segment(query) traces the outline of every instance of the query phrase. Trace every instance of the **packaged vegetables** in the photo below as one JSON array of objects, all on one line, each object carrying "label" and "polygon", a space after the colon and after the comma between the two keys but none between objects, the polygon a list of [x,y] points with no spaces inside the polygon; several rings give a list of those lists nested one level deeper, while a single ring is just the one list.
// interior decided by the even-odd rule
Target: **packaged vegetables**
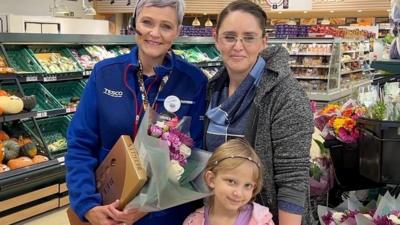
[{"label": "packaged vegetables", "polygon": [[10,67],[8,67],[8,66],[5,59],[3,58],[5,57],[0,56],[0,74],[15,73],[15,69]]},{"label": "packaged vegetables", "polygon": [[71,59],[67,57],[63,56],[59,53],[37,53],[35,55],[42,66],[47,73],[53,73],[74,72],[79,70],[79,69],[78,65]]}]

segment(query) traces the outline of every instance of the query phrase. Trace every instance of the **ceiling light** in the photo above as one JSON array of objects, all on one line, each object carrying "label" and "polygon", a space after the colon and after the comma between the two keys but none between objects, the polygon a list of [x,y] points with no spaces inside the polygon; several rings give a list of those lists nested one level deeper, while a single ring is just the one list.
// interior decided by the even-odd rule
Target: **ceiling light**
[{"label": "ceiling light", "polygon": [[211,21],[209,17],[205,23],[205,26],[208,27],[212,27],[213,25],[212,21]]},{"label": "ceiling light", "polygon": [[192,23],[192,26],[200,26],[201,25],[200,22],[196,16]]}]

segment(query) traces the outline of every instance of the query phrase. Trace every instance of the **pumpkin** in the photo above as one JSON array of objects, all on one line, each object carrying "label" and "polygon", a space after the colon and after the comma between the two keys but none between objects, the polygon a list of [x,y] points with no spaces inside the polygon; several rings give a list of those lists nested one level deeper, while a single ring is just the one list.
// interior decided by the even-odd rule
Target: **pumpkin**
[{"label": "pumpkin", "polygon": [[5,172],[10,170],[10,168],[8,166],[4,164],[0,164],[0,173]]},{"label": "pumpkin", "polygon": [[11,168],[9,169],[15,169],[24,167],[28,166],[33,165],[33,160],[28,157],[24,156],[20,157],[17,158],[13,159],[12,159],[8,161],[7,166]]},{"label": "pumpkin", "polygon": [[30,143],[24,144],[24,145],[20,147],[20,154],[24,156],[28,156],[32,158],[37,155],[37,148],[35,144],[31,142]]},{"label": "pumpkin", "polygon": [[35,155],[32,160],[34,164],[44,162],[49,160],[48,157],[41,155]]},{"label": "pumpkin", "polygon": [[31,95],[29,96],[25,96],[21,98],[23,102],[23,108],[28,111],[30,111],[35,108],[35,107],[37,103],[36,97],[35,95]]},{"label": "pumpkin", "polygon": [[3,113],[12,114],[16,114],[22,111],[23,109],[23,103],[22,99],[18,97],[13,95],[14,96],[0,96],[0,108],[5,112]]},{"label": "pumpkin", "polygon": [[1,130],[0,131],[0,142],[4,141],[9,139],[9,137],[7,133],[5,131]]},{"label": "pumpkin", "polygon": [[8,96],[8,95],[7,91],[3,90],[0,89],[0,96]]},{"label": "pumpkin", "polygon": [[5,141],[1,144],[3,144],[3,148],[5,155],[5,160],[9,160],[17,158],[19,156],[20,148],[20,147],[16,140],[10,139]]},{"label": "pumpkin", "polygon": [[19,136],[18,140],[18,144],[21,146],[31,143],[32,143],[32,140],[29,138],[21,136]]}]

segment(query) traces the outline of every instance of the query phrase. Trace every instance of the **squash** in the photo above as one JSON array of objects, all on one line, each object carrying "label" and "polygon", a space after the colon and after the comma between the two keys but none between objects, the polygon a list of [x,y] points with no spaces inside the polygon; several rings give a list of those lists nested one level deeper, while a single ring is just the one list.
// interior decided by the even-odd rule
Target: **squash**
[{"label": "squash", "polygon": [[8,166],[4,164],[0,164],[0,173],[5,172],[10,170],[10,168]]},{"label": "squash", "polygon": [[8,161],[7,166],[11,168],[9,169],[15,169],[24,167],[28,166],[33,165],[33,160],[28,157],[24,156],[20,157],[17,158],[13,159],[12,159]]},{"label": "squash", "polygon": [[16,140],[10,139],[5,141],[1,144],[3,144],[3,148],[5,155],[5,160],[9,160],[17,158],[19,156],[20,148],[20,147]]},{"label": "squash", "polygon": [[35,95],[31,95],[29,96],[25,96],[21,98],[23,102],[23,108],[28,111],[30,111],[35,108],[35,107],[37,103],[36,97]]},{"label": "squash", "polygon": [[41,155],[35,155],[32,160],[34,164],[44,162],[49,160],[48,157]]},{"label": "squash", "polygon": [[32,158],[37,155],[37,148],[35,144],[31,142],[31,143],[26,144],[20,147],[20,154],[24,156],[28,156]]},{"label": "squash", "polygon": [[22,111],[23,109],[23,103],[22,99],[14,95],[12,96],[0,96],[0,108],[7,114],[16,114]]},{"label": "squash", "polygon": [[7,91],[3,90],[0,89],[0,96],[8,96],[8,95]]},{"label": "squash", "polygon": [[9,137],[7,133],[5,131],[1,130],[0,131],[0,140],[1,142],[9,139]]}]

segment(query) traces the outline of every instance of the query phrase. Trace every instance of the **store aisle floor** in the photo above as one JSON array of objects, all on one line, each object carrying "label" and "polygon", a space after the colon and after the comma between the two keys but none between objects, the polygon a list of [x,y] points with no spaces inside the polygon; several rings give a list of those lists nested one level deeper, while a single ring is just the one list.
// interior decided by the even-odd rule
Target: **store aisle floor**
[{"label": "store aisle floor", "polygon": [[70,225],[68,219],[66,211],[68,208],[68,206],[64,206],[64,207],[56,209],[50,211],[31,218],[17,223],[14,225]]}]

